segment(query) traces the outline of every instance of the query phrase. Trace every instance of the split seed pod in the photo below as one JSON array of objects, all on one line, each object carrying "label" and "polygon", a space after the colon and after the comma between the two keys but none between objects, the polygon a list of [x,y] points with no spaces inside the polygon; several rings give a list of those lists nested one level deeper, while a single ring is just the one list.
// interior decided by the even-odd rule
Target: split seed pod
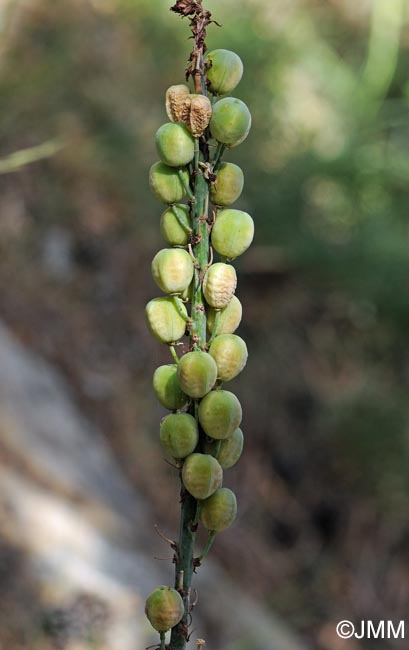
[{"label": "split seed pod", "polygon": [[158,129],[155,138],[156,146],[158,154],[162,162],[172,167],[180,167],[188,164],[194,158],[194,139],[184,124],[171,122],[163,125]]},{"label": "split seed pod", "polygon": [[207,59],[212,64],[207,73],[207,77],[209,82],[209,89],[212,93],[221,95],[229,93],[236,87],[242,78],[243,70],[243,64],[239,56],[235,53],[231,51],[223,49],[215,49],[207,55]]},{"label": "split seed pod", "polygon": [[220,532],[226,529],[232,524],[236,517],[237,511],[237,502],[235,494],[229,488],[219,488],[216,492],[201,504],[200,519],[203,524],[209,531]]},{"label": "split seed pod", "polygon": [[183,119],[183,108],[185,100],[189,95],[190,91],[186,85],[180,84],[178,85],[173,85],[169,87],[166,93],[166,111],[169,118],[172,122],[181,122]]},{"label": "split seed pod", "polygon": [[[153,336],[163,343],[169,344],[177,341],[184,335],[186,327],[186,322],[177,309],[171,297],[161,297],[153,299],[146,304],[145,313],[148,327]],[[183,304],[184,303],[180,303],[180,310],[185,313],[187,318],[187,312]]]},{"label": "split seed pod", "polygon": [[223,476],[223,472],[217,460],[213,456],[206,454],[194,453],[186,458],[182,470],[182,477],[183,483],[188,492],[195,498],[201,500],[206,499],[214,493],[222,484]]},{"label": "split seed pod", "polygon": [[[220,310],[220,314],[217,327],[216,335],[227,334],[233,333],[238,327],[242,318],[242,306],[237,296],[233,296],[227,306]],[[207,328],[209,333],[212,334],[214,328],[214,324],[217,311],[213,308],[209,308],[207,318]]]},{"label": "split seed pod", "polygon": [[215,360],[218,370],[218,379],[222,381],[229,381],[236,377],[241,372],[245,366],[247,361],[248,355],[247,347],[245,341],[240,337],[234,334],[224,334],[216,337],[210,346],[209,353]]},{"label": "split seed pod", "polygon": [[160,427],[160,440],[163,448],[167,454],[174,458],[179,459],[184,458],[193,453],[197,445],[199,438],[199,433],[197,423],[194,417],[186,413],[181,414],[171,414],[163,418]]},{"label": "split seed pod", "polygon": [[179,248],[172,248],[168,249],[163,249],[156,254],[152,262],[152,274],[156,283],[163,292],[173,294],[177,294],[182,292],[187,289],[193,279],[194,268],[192,259],[188,252]]},{"label": "split seed pod", "polygon": [[168,208],[162,213],[160,221],[160,229],[163,239],[171,246],[185,246],[189,243],[191,228],[191,223],[188,206],[181,204],[177,204]]},{"label": "split seed pod", "polygon": [[211,390],[215,383],[217,378],[217,366],[212,356],[206,352],[200,351],[193,351],[184,355],[180,360],[178,364],[178,377],[181,388],[189,396],[197,399],[202,397]]},{"label": "split seed pod", "polygon": [[155,370],[153,377],[153,387],[158,400],[167,410],[179,410],[185,406],[189,399],[187,395],[181,390],[177,375],[177,364],[167,364],[159,367]]},{"label": "split seed pod", "polygon": [[184,603],[178,591],[169,587],[164,586],[160,586],[151,592],[146,601],[145,608],[145,613],[153,628],[159,632],[166,632],[180,622],[184,615]]},{"label": "split seed pod", "polygon": [[[178,170],[161,162],[156,162],[150,167],[149,179],[150,187],[153,193],[158,200],[164,203],[171,204],[180,202],[186,196],[186,190],[178,174]],[[189,183],[189,174],[186,169],[182,169],[184,180],[187,186]]]},{"label": "split seed pod", "polygon": [[218,212],[212,231],[212,245],[219,254],[230,259],[237,257],[246,251],[252,243],[254,235],[254,223],[252,217],[244,211],[233,209],[225,209]]},{"label": "split seed pod", "polygon": [[213,108],[212,117],[210,123],[210,128],[212,136],[218,141],[231,148],[237,146],[245,140],[251,128],[251,114],[246,104],[237,98],[228,97],[217,101]]},{"label": "split seed pod", "polygon": [[204,431],[209,437],[222,440],[228,438],[239,427],[242,417],[242,410],[241,405],[237,397],[229,391],[221,390],[215,390],[207,394],[200,403],[198,411],[199,421]]},{"label": "split seed pod", "polygon": [[215,182],[210,185],[210,199],[213,204],[219,206],[228,206],[235,202],[240,196],[242,192],[244,184],[244,176],[240,166],[227,162],[223,162],[220,166],[217,172],[217,177]]},{"label": "split seed pod", "polygon": [[222,309],[228,305],[235,291],[237,284],[237,277],[236,272],[233,266],[225,263],[215,263],[209,267],[205,275],[203,283],[203,292],[206,300],[209,305],[217,309]]},{"label": "split seed pod", "polygon": [[201,136],[209,124],[212,113],[211,101],[204,95],[198,94],[191,94],[185,99],[183,108],[182,119],[188,130],[196,137]]},{"label": "split seed pod", "polygon": [[218,440],[210,440],[206,441],[204,448],[205,453],[208,453],[216,457],[223,470],[229,469],[235,465],[241,456],[244,444],[244,437],[241,429],[237,428],[230,437],[221,441],[219,446]]}]

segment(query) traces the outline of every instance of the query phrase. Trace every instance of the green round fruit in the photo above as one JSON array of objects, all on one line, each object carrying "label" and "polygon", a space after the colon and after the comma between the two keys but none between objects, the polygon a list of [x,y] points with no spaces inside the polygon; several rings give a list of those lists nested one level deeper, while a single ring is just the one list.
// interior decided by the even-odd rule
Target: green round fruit
[{"label": "green round fruit", "polygon": [[244,441],[244,437],[241,429],[237,428],[229,438],[219,441],[210,439],[205,442],[204,451],[216,457],[223,470],[232,468],[236,464],[240,457],[243,449]]},{"label": "green round fruit", "polygon": [[174,123],[170,122],[162,125],[158,130],[155,137],[155,141],[158,154],[162,162],[172,167],[181,167],[187,165],[194,158],[194,139],[183,123]]},{"label": "green round fruit", "polygon": [[[171,167],[161,162],[156,162],[150,167],[149,180],[150,188],[157,199],[162,202],[168,204],[178,203],[186,196],[186,190],[178,174],[178,170]],[[182,169],[183,175],[186,185],[189,185],[189,175],[187,169]]]},{"label": "green round fruit", "polygon": [[207,55],[207,60],[213,63],[207,72],[207,76],[209,83],[209,90],[214,94],[226,94],[231,92],[238,84],[242,78],[243,70],[243,64],[239,56],[235,53],[231,51],[223,49],[215,49]]},{"label": "green round fruit", "polygon": [[235,269],[232,265],[223,263],[215,263],[209,267],[205,275],[203,283],[203,293],[208,304],[216,309],[221,309],[227,306],[231,300],[237,285],[237,277]]},{"label": "green round fruit", "polygon": [[222,440],[228,438],[239,427],[242,417],[242,409],[239,400],[234,394],[229,391],[221,390],[210,391],[201,401],[198,409],[199,421],[204,431],[209,437]]},{"label": "green round fruit", "polygon": [[246,104],[237,98],[228,97],[217,101],[213,108],[212,117],[210,123],[210,130],[213,138],[231,148],[237,146],[246,139],[251,127],[251,114]]},{"label": "green round fruit", "polygon": [[156,254],[152,262],[151,266],[153,278],[160,289],[166,293],[175,294],[183,293],[191,283],[193,277],[194,269],[192,258],[186,250],[178,248],[171,248],[169,249],[163,249]]},{"label": "green round fruit", "polygon": [[191,224],[188,206],[181,204],[177,204],[168,208],[162,213],[160,221],[160,230],[163,238],[170,246],[187,246],[190,240]]},{"label": "green round fruit", "polygon": [[182,472],[182,477],[183,483],[186,489],[194,498],[202,500],[206,499],[214,493],[222,484],[223,472],[217,460],[213,456],[206,454],[194,453],[187,457],[183,465]]},{"label": "green round fruit", "polygon": [[[146,305],[145,313],[148,327],[153,336],[163,343],[170,344],[178,340],[184,335],[186,327],[186,321],[179,313],[171,297],[162,297],[153,299]],[[187,316],[187,312],[182,302],[179,307]]]},{"label": "green round fruit", "polygon": [[181,388],[189,396],[197,399],[202,397],[210,391],[216,382],[217,376],[217,367],[213,357],[206,352],[200,351],[193,351],[184,355],[180,360],[178,366],[178,377]]},{"label": "green round fruit", "polygon": [[158,586],[147,598],[145,606],[145,613],[153,628],[159,632],[165,632],[177,625],[184,616],[184,603],[179,593],[174,589],[164,586]]},{"label": "green round fruit", "polygon": [[[233,296],[227,306],[220,310],[220,314],[217,327],[216,335],[227,334],[233,333],[238,327],[242,318],[242,306],[237,296]],[[217,311],[213,308],[209,308],[207,316],[207,328],[209,333],[212,335]]]},{"label": "green round fruit", "polygon": [[171,414],[163,418],[160,427],[160,440],[163,448],[167,454],[174,458],[179,459],[184,458],[193,453],[197,445],[199,438],[199,433],[197,423],[194,417],[186,413],[181,414]]},{"label": "green round fruit", "polygon": [[178,410],[184,407],[189,400],[188,396],[181,390],[177,375],[177,364],[167,364],[159,367],[155,370],[153,377],[153,387],[156,395],[160,403],[168,410]]},{"label": "green round fruit", "polygon": [[223,334],[216,337],[210,345],[209,353],[215,360],[218,370],[218,379],[222,381],[229,381],[236,377],[241,372],[245,366],[247,361],[248,355],[247,347],[245,341],[240,337],[234,334]]},{"label": "green round fruit", "polygon": [[217,177],[215,183],[212,183],[210,187],[210,199],[214,205],[223,206],[228,206],[235,202],[240,196],[242,192],[244,184],[244,176],[240,167],[232,163],[227,162],[223,162],[220,166],[217,172]]},{"label": "green round fruit", "polygon": [[245,252],[252,243],[254,235],[254,223],[252,217],[244,211],[233,209],[225,209],[218,212],[212,231],[211,238],[214,249],[221,255],[227,258],[231,259],[235,258]]},{"label": "green round fruit", "polygon": [[209,531],[216,532],[220,532],[226,529],[232,524],[236,517],[237,511],[237,502],[235,494],[229,488],[218,488],[215,493],[201,504],[200,517],[201,522]]}]

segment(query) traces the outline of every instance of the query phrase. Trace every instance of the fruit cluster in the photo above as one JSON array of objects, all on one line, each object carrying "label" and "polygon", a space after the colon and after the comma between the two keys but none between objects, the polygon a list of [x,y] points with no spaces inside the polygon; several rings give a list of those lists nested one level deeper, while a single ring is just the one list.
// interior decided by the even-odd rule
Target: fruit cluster
[{"label": "fruit cluster", "polygon": [[[249,213],[229,207],[240,197],[243,187],[243,172],[236,164],[222,161],[223,152],[242,143],[250,131],[251,116],[247,107],[239,98],[219,96],[229,94],[240,81],[243,71],[241,59],[234,52],[218,49],[208,54],[204,66],[206,76],[203,94],[192,94],[186,85],[171,86],[166,93],[166,110],[170,121],[159,128],[156,135],[156,147],[160,160],[150,168],[150,186],[157,199],[167,205],[160,218],[160,229],[167,246],[157,253],[152,262],[152,275],[159,288],[165,295],[151,300],[146,307],[147,324],[152,335],[169,346],[175,363],[159,366],[154,373],[153,386],[159,402],[171,412],[163,418],[160,427],[160,441],[164,452],[178,463],[183,487],[197,502],[196,524],[200,521],[212,536],[230,526],[235,518],[237,509],[236,498],[231,490],[222,486],[223,470],[231,468],[238,460],[243,449],[242,410],[238,398],[231,392],[222,388],[222,384],[235,378],[244,368],[248,355],[245,341],[234,333],[241,322],[242,306],[235,294],[237,277],[231,261],[247,250],[253,240],[254,224]],[[147,598],[146,613],[151,623],[161,634],[177,625],[184,616],[186,607],[177,589],[160,586]],[[189,341],[180,358],[174,348],[186,334]],[[202,183],[201,197],[197,196],[198,176]],[[220,255],[220,261],[213,262],[213,250]],[[214,207],[209,217],[209,200]]]}]

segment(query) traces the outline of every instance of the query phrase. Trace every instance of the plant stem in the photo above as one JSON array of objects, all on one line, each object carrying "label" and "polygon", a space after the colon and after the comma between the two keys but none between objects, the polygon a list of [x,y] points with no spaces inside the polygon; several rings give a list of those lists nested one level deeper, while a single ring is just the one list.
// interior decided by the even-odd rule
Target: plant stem
[{"label": "plant stem", "polygon": [[169,349],[172,356],[176,364],[180,363],[179,362],[179,358],[177,354],[174,346],[173,345],[169,345]]},{"label": "plant stem", "polygon": [[166,633],[162,632],[160,634],[160,650],[166,650],[165,641],[165,634]]},{"label": "plant stem", "polygon": [[202,562],[205,558],[209,552],[214,542],[216,536],[216,532],[212,531],[209,536],[208,541],[205,548],[199,558],[199,561]]}]

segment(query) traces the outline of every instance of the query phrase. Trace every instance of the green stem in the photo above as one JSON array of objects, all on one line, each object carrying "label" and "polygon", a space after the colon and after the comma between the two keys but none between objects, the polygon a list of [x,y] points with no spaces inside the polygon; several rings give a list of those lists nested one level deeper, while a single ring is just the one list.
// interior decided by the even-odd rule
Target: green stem
[{"label": "green stem", "polygon": [[216,152],[213,161],[213,171],[217,171],[220,165],[223,154],[225,150],[226,146],[225,144],[219,142],[217,146]]},{"label": "green stem", "polygon": [[165,632],[160,632],[160,650],[166,650],[165,639]]},{"label": "green stem", "polygon": [[217,334],[218,327],[221,315],[221,311],[219,309],[215,314],[215,318],[214,320],[212,333],[208,343],[209,346],[213,341]]},{"label": "green stem", "polygon": [[172,295],[172,300],[180,316],[184,319],[186,323],[191,323],[192,319],[186,314],[181,303],[181,299],[176,295]]},{"label": "green stem", "polygon": [[173,345],[169,345],[169,349],[174,360],[177,365],[179,362],[179,358],[177,354],[174,346]]},{"label": "green stem", "polygon": [[203,561],[209,552],[214,542],[216,536],[216,532],[215,531],[211,531],[206,545],[205,548],[199,558],[200,564]]},{"label": "green stem", "polygon": [[182,169],[178,169],[178,175],[181,182],[188,196],[190,201],[195,201],[195,197],[185,179]]},{"label": "green stem", "polygon": [[190,233],[191,232],[191,228],[182,221],[178,215],[175,205],[172,205],[170,206],[176,219],[178,223],[181,227],[186,233]]}]

